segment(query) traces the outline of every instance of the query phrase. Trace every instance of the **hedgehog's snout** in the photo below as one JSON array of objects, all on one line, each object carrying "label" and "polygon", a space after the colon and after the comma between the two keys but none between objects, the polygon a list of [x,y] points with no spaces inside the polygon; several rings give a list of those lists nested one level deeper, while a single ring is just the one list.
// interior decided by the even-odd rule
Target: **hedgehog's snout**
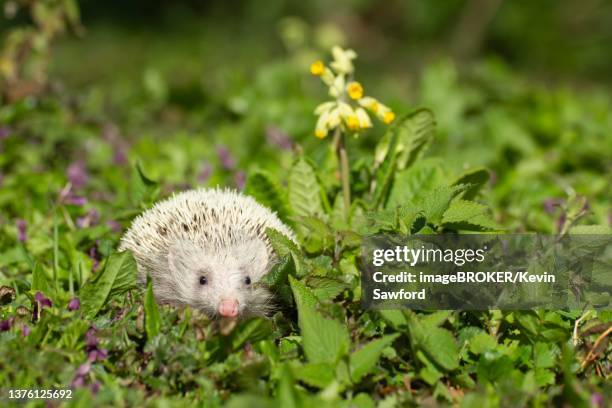
[{"label": "hedgehog's snout", "polygon": [[219,305],[218,310],[219,314],[223,317],[237,317],[239,308],[239,303],[237,299],[222,299]]}]

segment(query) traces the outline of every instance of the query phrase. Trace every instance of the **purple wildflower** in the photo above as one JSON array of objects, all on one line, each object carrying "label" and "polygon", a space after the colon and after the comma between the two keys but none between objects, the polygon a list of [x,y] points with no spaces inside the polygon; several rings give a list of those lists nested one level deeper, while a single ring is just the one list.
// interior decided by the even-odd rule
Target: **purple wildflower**
[{"label": "purple wildflower", "polygon": [[604,407],[604,399],[601,393],[592,393],[590,401],[591,401],[591,405],[595,407]]},{"label": "purple wildflower", "polygon": [[234,175],[234,182],[237,188],[241,190],[244,188],[246,181],[246,173],[243,171],[237,171]]},{"label": "purple wildflower", "polygon": [[544,209],[548,214],[552,214],[555,210],[555,207],[557,207],[561,204],[561,200],[553,198],[549,198],[544,201],[543,205]]},{"label": "purple wildflower", "polygon": [[269,144],[276,147],[287,151],[292,149],[293,145],[291,138],[281,129],[277,127],[273,126],[266,126],[266,139]]},{"label": "purple wildflower", "polygon": [[21,332],[23,337],[27,337],[29,335],[31,331],[30,327],[25,324],[24,323],[21,327]]},{"label": "purple wildflower", "polygon": [[108,220],[106,224],[111,230],[111,231],[116,233],[120,233],[122,230],[121,224],[114,220]]},{"label": "purple wildflower", "polygon": [[8,126],[2,126],[4,127],[0,127],[0,140],[6,139],[7,138],[11,135],[12,131]]},{"label": "purple wildflower", "polygon": [[84,376],[88,374],[90,372],[91,368],[91,364],[90,362],[86,362],[78,367],[76,371],[76,375],[79,376]]},{"label": "purple wildflower", "polygon": [[92,269],[95,273],[99,265],[98,255],[97,248],[97,242],[95,245],[91,247],[88,254],[89,258],[93,261]]},{"label": "purple wildflower", "polygon": [[8,318],[8,319],[0,321],[0,332],[2,332],[10,330],[13,325],[14,321],[14,316],[12,316]]},{"label": "purple wildflower", "polygon": [[83,386],[84,384],[84,377],[80,376],[76,376],[73,380],[71,384],[71,387],[74,388],[78,388]]},{"label": "purple wildflower", "polygon": [[88,361],[91,362],[100,361],[106,359],[108,356],[108,351],[105,349],[95,349],[97,350],[93,350],[88,353]]},{"label": "purple wildflower", "polygon": [[198,182],[202,183],[206,182],[209,178],[212,172],[212,168],[210,164],[208,162],[204,162],[197,176]]},{"label": "purple wildflower", "polygon": [[76,296],[69,301],[68,308],[68,310],[73,311],[75,311],[79,309],[80,307],[80,301]]},{"label": "purple wildflower", "polygon": [[217,154],[222,166],[225,170],[232,170],[235,168],[236,162],[234,158],[231,154],[229,150],[224,146],[221,146],[217,147]]},{"label": "purple wildflower", "polygon": [[127,153],[125,148],[121,147],[119,147],[115,152],[114,156],[113,157],[113,163],[116,165],[122,165],[127,163]]},{"label": "purple wildflower", "polygon": [[16,222],[17,229],[18,235],[18,241],[24,243],[27,239],[27,233],[26,235],[27,224],[25,220],[21,219],[17,219]]},{"label": "purple wildflower", "polygon": [[90,385],[90,389],[93,394],[97,394],[99,392],[101,385],[100,383],[96,381]]},{"label": "purple wildflower", "polygon": [[86,228],[94,225],[98,223],[100,218],[100,216],[97,210],[95,209],[90,209],[86,214],[86,215],[77,219],[77,225],[81,228]]},{"label": "purple wildflower", "polygon": [[67,170],[67,176],[70,182],[75,189],[80,189],[84,187],[87,183],[89,178],[84,160],[78,160],[70,165]]},{"label": "purple wildflower", "polygon": [[85,197],[73,195],[74,194],[69,194],[71,195],[67,196],[64,202],[68,204],[74,205],[77,206],[83,206],[87,204],[87,200]]},{"label": "purple wildflower", "polygon": [[97,350],[97,346],[99,341],[97,337],[96,336],[96,330],[94,326],[91,326],[85,334],[86,348],[87,351]]},{"label": "purple wildflower", "polygon": [[52,307],[52,301],[43,294],[42,292],[38,291],[35,295],[35,299],[38,304],[39,304],[41,308],[46,307]]}]

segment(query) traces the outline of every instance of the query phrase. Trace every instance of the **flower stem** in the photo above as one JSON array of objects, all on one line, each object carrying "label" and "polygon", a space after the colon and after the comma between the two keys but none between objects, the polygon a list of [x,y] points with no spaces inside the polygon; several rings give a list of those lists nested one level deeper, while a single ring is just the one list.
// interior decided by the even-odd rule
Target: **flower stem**
[{"label": "flower stem", "polygon": [[346,222],[349,222],[349,218],[351,202],[350,183],[350,170],[348,160],[348,156],[345,144],[345,138],[343,133],[337,128],[334,137],[334,146],[340,162],[340,173],[343,193],[344,215]]}]

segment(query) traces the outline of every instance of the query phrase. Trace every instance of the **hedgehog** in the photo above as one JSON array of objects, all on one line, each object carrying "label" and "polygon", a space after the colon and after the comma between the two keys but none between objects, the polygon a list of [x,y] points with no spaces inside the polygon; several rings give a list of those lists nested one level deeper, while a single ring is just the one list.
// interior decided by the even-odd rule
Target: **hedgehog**
[{"label": "hedgehog", "polygon": [[269,312],[272,297],[270,293],[259,281],[271,268],[277,260],[266,234],[266,228],[275,229],[296,243],[293,231],[277,217],[276,213],[258,203],[252,198],[233,190],[216,188],[184,191],[158,203],[134,219],[130,227],[121,239],[119,251],[132,251],[137,264],[138,274],[137,282],[142,286],[146,285],[147,274],[151,276],[154,296],[158,302],[177,306],[188,305],[200,310],[212,317],[233,318],[254,315],[265,315]]}]

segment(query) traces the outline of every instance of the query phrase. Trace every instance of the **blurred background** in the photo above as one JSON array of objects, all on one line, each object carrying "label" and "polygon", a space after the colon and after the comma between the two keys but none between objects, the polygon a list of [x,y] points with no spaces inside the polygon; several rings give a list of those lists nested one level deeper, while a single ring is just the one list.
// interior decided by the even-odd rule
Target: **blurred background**
[{"label": "blurred background", "polygon": [[[13,187],[26,203],[59,193],[72,176],[90,176],[82,191],[95,195],[102,206],[122,206],[125,176],[137,161],[168,190],[200,185],[232,185],[240,188],[255,167],[282,174],[291,161],[297,144],[324,168],[328,147],[313,137],[314,107],[326,99],[325,88],[307,72],[311,61],[329,58],[329,47],[338,44],[357,51],[357,76],[369,94],[388,103],[400,115],[421,106],[432,109],[438,120],[438,138],[427,154],[439,158],[449,175],[470,167],[487,166],[493,173],[485,201],[493,206],[498,222],[512,230],[555,231],[569,196],[577,194],[587,197],[591,223],[612,224],[609,193],[612,150],[612,122],[610,94],[612,65],[612,2],[601,0],[517,0],[383,1],[367,0],[321,1],[288,1],[104,0],[3,0],[1,29],[3,48],[0,67],[3,104],[0,115],[3,132],[2,170],[4,187]],[[385,130],[381,125],[351,144],[353,158],[366,157]],[[13,195],[5,192],[0,194],[0,202],[9,217],[18,214]]]}]

